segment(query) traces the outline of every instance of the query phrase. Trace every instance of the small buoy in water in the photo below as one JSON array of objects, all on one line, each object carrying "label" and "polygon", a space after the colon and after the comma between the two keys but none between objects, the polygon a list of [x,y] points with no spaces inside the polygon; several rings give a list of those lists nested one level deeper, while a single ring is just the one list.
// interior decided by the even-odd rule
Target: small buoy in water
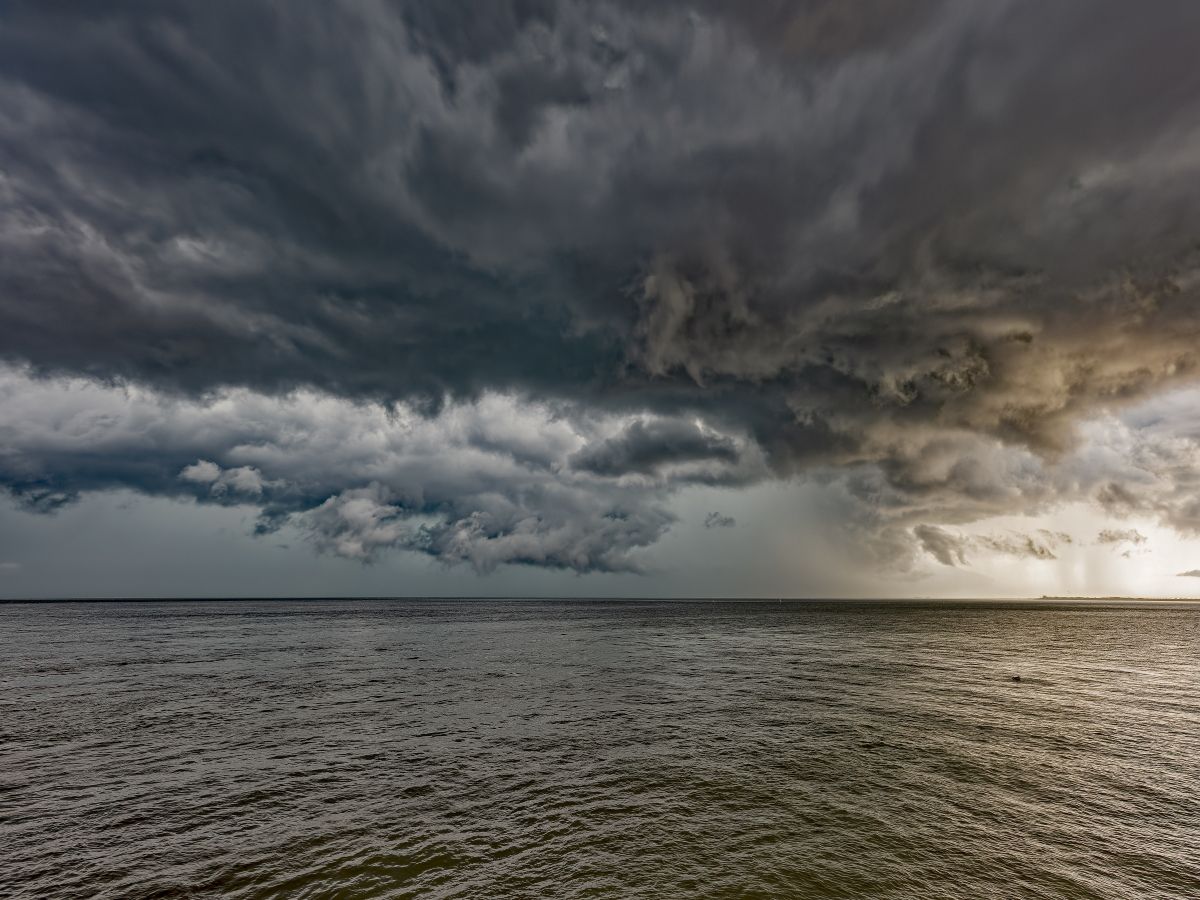
[{"label": "small buoy in water", "polygon": [[1012,677],[1012,681],[1016,682],[1020,682],[1022,680],[1020,675],[1013,675]]}]

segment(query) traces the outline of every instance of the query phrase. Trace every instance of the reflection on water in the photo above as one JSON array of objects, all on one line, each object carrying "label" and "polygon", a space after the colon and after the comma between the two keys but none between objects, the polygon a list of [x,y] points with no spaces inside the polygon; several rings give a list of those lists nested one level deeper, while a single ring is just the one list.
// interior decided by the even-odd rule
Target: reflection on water
[{"label": "reflection on water", "polygon": [[335,602],[0,605],[0,895],[16,897],[572,897],[583,896],[1014,897],[1200,897],[1200,607],[1191,604],[1105,605],[861,603]]}]

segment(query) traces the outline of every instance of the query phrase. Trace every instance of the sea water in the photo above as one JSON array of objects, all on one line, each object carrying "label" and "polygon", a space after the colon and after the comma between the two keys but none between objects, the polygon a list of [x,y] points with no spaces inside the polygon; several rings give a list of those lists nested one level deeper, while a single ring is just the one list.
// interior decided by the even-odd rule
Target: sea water
[{"label": "sea water", "polygon": [[1200,606],[1184,603],[334,601],[18,604],[0,605],[0,896],[13,898],[290,897],[1041,897],[1200,897]]}]

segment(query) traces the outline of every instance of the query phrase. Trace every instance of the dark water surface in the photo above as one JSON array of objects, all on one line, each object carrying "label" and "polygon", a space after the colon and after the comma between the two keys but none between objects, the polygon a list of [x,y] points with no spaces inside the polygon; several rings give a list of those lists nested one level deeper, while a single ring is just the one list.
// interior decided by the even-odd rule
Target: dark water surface
[{"label": "dark water surface", "polygon": [[793,604],[552,602],[281,601],[0,605],[0,897],[284,897],[1200,897],[1200,607],[1192,604],[797,603]]}]

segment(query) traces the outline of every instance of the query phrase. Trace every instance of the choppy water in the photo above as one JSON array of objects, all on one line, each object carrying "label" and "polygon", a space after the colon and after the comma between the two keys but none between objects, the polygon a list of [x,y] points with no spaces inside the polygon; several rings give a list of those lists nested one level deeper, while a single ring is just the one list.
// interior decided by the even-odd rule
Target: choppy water
[{"label": "choppy water", "polygon": [[335,601],[0,606],[0,897],[284,897],[1200,897],[1200,606],[1149,606],[877,603],[751,604]]}]

